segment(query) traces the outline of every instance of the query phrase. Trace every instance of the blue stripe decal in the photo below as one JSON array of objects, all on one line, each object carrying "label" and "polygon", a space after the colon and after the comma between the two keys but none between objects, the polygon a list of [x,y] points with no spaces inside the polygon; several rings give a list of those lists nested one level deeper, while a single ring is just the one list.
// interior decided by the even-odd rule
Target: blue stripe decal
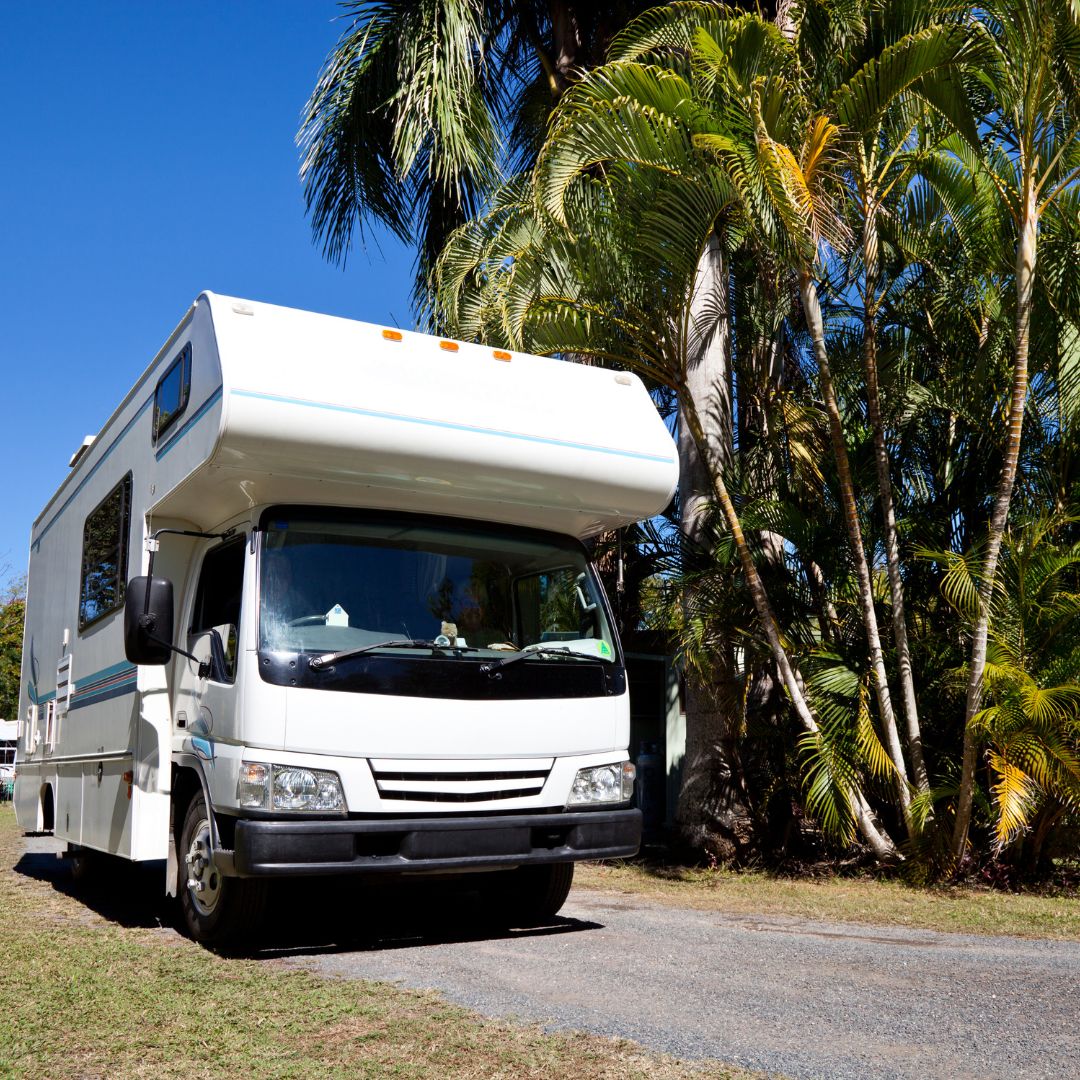
[{"label": "blue stripe decal", "polygon": [[[94,703],[89,700],[83,700],[83,696],[97,700],[105,700],[97,695],[102,692],[108,692],[108,696],[115,696],[119,693],[128,693],[134,690],[138,668],[125,660],[95,672],[81,680],[76,680],[76,685],[69,708],[75,708],[78,700],[78,705]],[[31,685],[28,689],[28,695],[32,704],[37,705],[45,704],[55,698],[55,689],[40,696],[35,695],[34,689]],[[126,684],[121,689],[113,690],[113,685],[122,683]],[[130,686],[126,685],[130,679]]]},{"label": "blue stripe decal", "polygon": [[86,475],[32,542],[33,547],[38,548],[41,541],[57,520],[96,473],[101,466],[111,454],[118,444],[130,431],[150,405],[152,401],[152,394],[136,412]]},{"label": "blue stripe decal", "polygon": [[439,421],[347,406],[237,389],[229,391],[232,395],[329,411],[452,430],[496,436],[504,438],[636,459],[672,464],[672,459],[665,457],[592,445],[523,434],[496,429],[484,428],[444,421]]},{"label": "blue stripe decal", "polygon": [[77,686],[72,696],[72,700],[78,700],[89,696],[93,696],[100,692],[111,688],[125,682],[134,681],[136,676],[134,670],[127,673],[122,673],[109,678]]},{"label": "blue stripe decal", "polygon": [[159,461],[183,438],[217,401],[221,399],[223,386],[219,385],[216,389],[179,429],[169,441],[157,451],[155,457]]},{"label": "blue stripe decal", "polygon": [[68,711],[73,711],[77,709],[96,704],[118,697],[134,693],[136,689],[136,682],[133,678],[130,683],[119,686],[88,697],[73,701],[69,704]]}]

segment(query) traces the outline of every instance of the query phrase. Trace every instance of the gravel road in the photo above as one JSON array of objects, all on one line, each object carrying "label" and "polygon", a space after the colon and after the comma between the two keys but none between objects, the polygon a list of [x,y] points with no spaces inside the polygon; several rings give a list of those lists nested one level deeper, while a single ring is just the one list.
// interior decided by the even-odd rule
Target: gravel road
[{"label": "gravel road", "polygon": [[[799,918],[735,916],[676,908],[630,896],[575,888],[559,919],[548,927],[498,933],[469,924],[470,898],[433,892],[430,881],[380,894],[345,884],[331,891],[310,881],[278,889],[273,922],[255,956],[334,977],[373,979],[440,991],[446,998],[486,1014],[623,1037],[682,1058],[708,1057],[794,1078],[1080,1078],[1080,943],[974,936],[814,921]],[[171,917],[156,873],[118,864],[109,888],[74,890],[87,906],[121,925],[160,925]],[[18,870],[71,889],[51,838],[32,838]]]},{"label": "gravel road", "polygon": [[453,1001],[493,1016],[526,1018],[550,1025],[621,1036],[684,1058],[709,1057],[795,1078],[1080,1077],[1080,944],[867,927],[794,918],[730,916],[669,907],[632,897],[577,889],[553,927],[492,937],[450,939],[404,925],[394,937],[376,937],[325,953],[293,954],[288,962],[328,975],[396,982],[409,987],[436,989]]}]

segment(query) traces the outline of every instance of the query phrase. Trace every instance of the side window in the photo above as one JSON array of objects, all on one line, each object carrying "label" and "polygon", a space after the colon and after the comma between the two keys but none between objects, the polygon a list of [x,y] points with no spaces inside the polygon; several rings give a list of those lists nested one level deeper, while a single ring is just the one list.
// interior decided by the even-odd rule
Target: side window
[{"label": "side window", "polygon": [[244,536],[223,544],[208,552],[203,562],[196,593],[189,632],[194,635],[216,629],[221,636],[226,658],[226,669],[230,682],[235,678],[246,542]]},{"label": "side window", "polygon": [[132,477],[130,471],[123,479],[88,516],[84,525],[79,608],[79,628],[80,632],[123,606],[127,573]]},{"label": "side window", "polygon": [[190,391],[191,371],[191,345],[187,344],[157,383],[154,394],[153,417],[153,442],[156,444],[160,438],[174,423],[184,411],[187,405]]}]

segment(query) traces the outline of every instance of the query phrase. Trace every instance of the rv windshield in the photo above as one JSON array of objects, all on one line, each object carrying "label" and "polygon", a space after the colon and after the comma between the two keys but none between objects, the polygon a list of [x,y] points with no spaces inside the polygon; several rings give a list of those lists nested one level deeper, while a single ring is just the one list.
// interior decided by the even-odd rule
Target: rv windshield
[{"label": "rv windshield", "polygon": [[[559,665],[583,657],[612,664],[617,654],[602,598],[585,557],[576,543],[523,532],[384,515],[370,520],[324,520],[291,516],[266,522],[261,561],[260,648],[268,651],[327,655],[340,653],[341,665],[359,665],[374,654],[426,659],[434,656],[472,662],[506,658],[528,650],[536,663]],[[428,650],[416,647],[421,640],[436,643]],[[558,650],[544,651],[539,647],[558,645]]]}]

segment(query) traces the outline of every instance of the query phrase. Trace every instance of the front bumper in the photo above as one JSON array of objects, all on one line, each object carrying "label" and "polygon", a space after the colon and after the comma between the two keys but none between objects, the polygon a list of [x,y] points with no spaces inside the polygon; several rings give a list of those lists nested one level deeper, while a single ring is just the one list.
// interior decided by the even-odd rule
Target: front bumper
[{"label": "front bumper", "polygon": [[357,872],[450,871],[506,868],[528,863],[547,863],[634,856],[640,846],[642,815],[636,808],[541,815],[375,820],[238,820],[235,827],[234,851],[219,851],[215,858],[221,872],[242,877],[324,875]]}]

